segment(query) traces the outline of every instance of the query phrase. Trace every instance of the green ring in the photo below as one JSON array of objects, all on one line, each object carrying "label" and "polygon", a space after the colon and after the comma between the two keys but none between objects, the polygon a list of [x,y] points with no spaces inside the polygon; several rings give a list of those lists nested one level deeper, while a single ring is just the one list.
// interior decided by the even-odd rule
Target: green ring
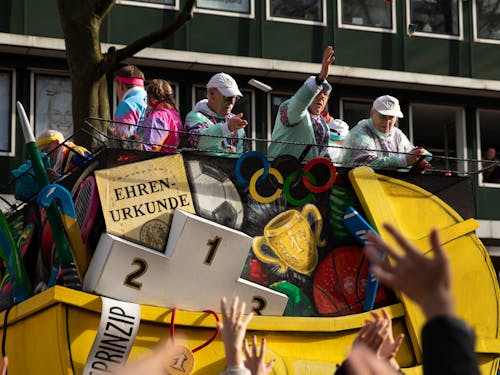
[{"label": "green ring", "polygon": [[[283,194],[289,203],[296,206],[301,206],[311,202],[314,196],[311,192],[302,199],[300,200],[294,198],[291,194],[289,190],[291,183],[296,181],[296,179],[298,172],[294,171],[286,178],[283,187]],[[313,174],[305,170],[303,173],[313,184],[316,184],[316,180]]]}]

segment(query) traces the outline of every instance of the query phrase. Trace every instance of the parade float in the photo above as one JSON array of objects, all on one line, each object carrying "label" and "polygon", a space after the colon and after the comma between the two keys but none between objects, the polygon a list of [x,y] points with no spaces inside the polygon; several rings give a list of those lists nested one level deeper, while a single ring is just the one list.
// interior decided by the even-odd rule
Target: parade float
[{"label": "parade float", "polygon": [[[458,315],[473,327],[477,336],[476,347],[482,374],[496,374],[500,356],[498,282],[487,251],[477,237],[471,177],[430,172],[413,174],[406,171],[375,171],[368,167],[346,168],[334,165],[325,157],[303,162],[287,156],[270,160],[262,153],[251,151],[234,158],[192,151],[165,154],[101,146],[81,168],[57,184],[47,184],[32,201],[8,214],[8,226],[2,225],[2,255],[5,262],[3,292],[9,291],[14,304],[2,312],[3,353],[9,356],[9,375],[46,374],[106,374],[113,364],[133,361],[146,355],[161,340],[172,340],[193,352],[194,365],[181,355],[165,366],[170,373],[218,374],[225,368],[224,347],[216,332],[220,298],[239,296],[255,314],[246,334],[267,338],[266,358],[275,358],[274,374],[331,374],[345,357],[359,329],[371,316],[369,310],[385,307],[393,320],[393,332],[406,334],[396,359],[407,374],[422,374],[422,349],[420,332],[425,320],[418,307],[403,295],[378,285],[369,276],[369,265],[362,251],[364,234],[370,227],[391,244],[382,224],[387,221],[397,226],[424,254],[430,254],[429,234],[432,228],[439,229],[443,246],[451,262],[453,289]],[[51,227],[51,220],[64,229],[62,241]]]}]

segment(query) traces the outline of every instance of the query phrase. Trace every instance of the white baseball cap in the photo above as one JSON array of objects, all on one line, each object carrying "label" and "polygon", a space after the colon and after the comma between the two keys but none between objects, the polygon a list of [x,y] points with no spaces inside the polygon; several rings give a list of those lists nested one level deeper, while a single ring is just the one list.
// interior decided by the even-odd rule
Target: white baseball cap
[{"label": "white baseball cap", "polygon": [[349,125],[344,121],[340,119],[334,119],[328,124],[330,132],[330,139],[333,140],[343,140],[347,135],[349,131]]},{"label": "white baseball cap", "polygon": [[207,84],[205,88],[217,88],[221,94],[227,97],[231,97],[236,96],[242,97],[243,96],[239,89],[237,84],[235,80],[229,75],[225,73],[218,73],[213,75]]},{"label": "white baseball cap", "polygon": [[379,113],[383,115],[390,116],[396,116],[399,118],[405,117],[401,111],[398,99],[392,96],[388,95],[384,95],[377,98],[373,103],[373,108]]}]

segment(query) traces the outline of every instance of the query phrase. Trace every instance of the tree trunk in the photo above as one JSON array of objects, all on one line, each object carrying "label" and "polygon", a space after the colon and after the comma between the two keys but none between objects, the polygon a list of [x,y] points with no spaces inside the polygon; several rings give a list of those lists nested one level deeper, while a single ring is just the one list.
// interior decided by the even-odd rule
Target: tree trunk
[{"label": "tree trunk", "polygon": [[[66,51],[72,85],[72,109],[75,134],[74,141],[80,145],[90,148],[101,142],[93,142],[87,134],[79,131],[88,117],[99,118],[106,120],[110,120],[110,112],[106,74],[113,71],[121,61],[132,56],[139,51],[163,39],[168,38],[192,19],[196,0],[187,0],[184,6],[172,24],[144,36],[118,51],[112,46],[106,54],[102,53],[99,35],[101,23],[114,5],[115,0],[58,0],[59,15],[66,46]],[[105,133],[110,122],[92,120],[92,125]]]},{"label": "tree trunk", "polygon": [[[96,5],[91,1],[81,2],[84,0],[58,0],[60,19],[65,38],[67,59],[72,83],[72,107],[75,136],[74,142],[88,148],[92,146],[91,138],[84,133],[78,131],[82,126],[85,119],[89,117],[95,117],[110,119],[109,102],[107,92],[106,78],[104,74],[98,72],[103,60],[99,36],[101,21],[100,15],[96,11]],[[99,129],[104,130],[103,124],[95,124]]]}]

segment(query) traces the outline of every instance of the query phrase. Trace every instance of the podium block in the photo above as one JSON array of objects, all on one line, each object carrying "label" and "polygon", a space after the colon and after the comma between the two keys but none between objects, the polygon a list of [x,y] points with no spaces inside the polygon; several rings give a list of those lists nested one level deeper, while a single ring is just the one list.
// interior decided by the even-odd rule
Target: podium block
[{"label": "podium block", "polygon": [[[220,312],[220,300],[222,296],[231,297],[237,287],[240,274],[251,247],[252,238],[243,233],[180,210],[176,210],[172,222],[165,253],[161,253],[107,233],[102,234],[84,279],[83,290],[125,301],[171,308],[176,307],[184,310],[199,311],[210,309]],[[259,295],[270,301],[274,311],[274,296],[259,291]],[[246,295],[251,302],[251,288],[247,287]]]},{"label": "podium block", "polygon": [[288,296],[284,294],[245,279],[239,278],[237,282],[236,287],[233,292],[232,298],[238,296],[241,301],[246,303],[246,308],[245,313],[247,314],[253,311],[256,315],[271,316],[282,316],[285,310],[288,300]]},{"label": "podium block", "polygon": [[163,254],[140,245],[107,233],[102,233],[100,239],[85,276],[83,287],[84,291],[92,292],[109,297],[125,301],[158,306],[167,307],[167,299],[165,295],[165,290],[163,276],[168,270],[168,259]]},{"label": "podium block", "polygon": [[206,309],[220,311],[220,300],[222,296],[232,296],[247,256],[251,248],[252,238],[243,233],[197,216],[181,210],[175,210],[168,239],[165,254],[168,258],[168,271],[162,277],[163,285],[169,305],[174,305],[186,310],[200,311]]}]

